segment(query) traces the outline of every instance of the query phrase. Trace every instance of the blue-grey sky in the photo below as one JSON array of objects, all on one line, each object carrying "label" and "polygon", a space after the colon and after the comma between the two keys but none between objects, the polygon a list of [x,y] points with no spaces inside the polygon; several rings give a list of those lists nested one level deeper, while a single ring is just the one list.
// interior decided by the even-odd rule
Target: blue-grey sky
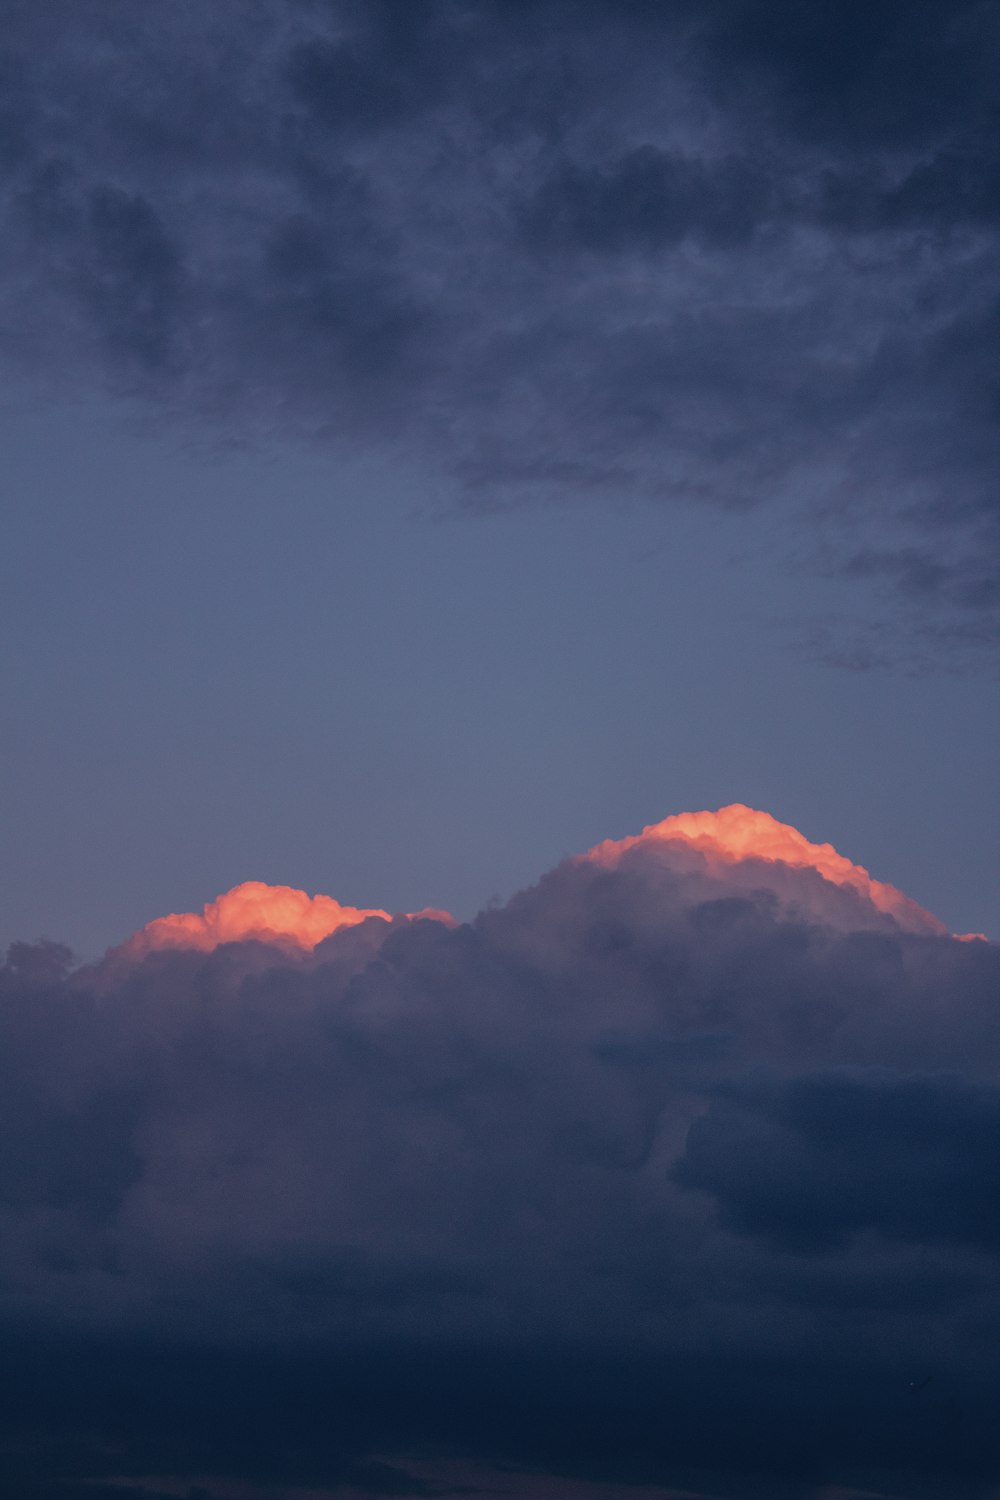
[{"label": "blue-grey sky", "polygon": [[236,451],[195,447],[167,427],[137,429],[134,410],[97,398],[32,405],[10,400],[1,420],[8,525],[3,560],[4,709],[4,939],[57,937],[90,957],[160,912],[193,909],[245,878],[291,884],[398,911],[441,905],[464,917],[531,881],[561,857],[674,812],[738,800],[769,810],[904,888],[957,930],[997,930],[997,696],[983,671],[846,670],[815,659],[819,632],[837,637],[871,601],[864,586],[819,577],[783,516],[630,501],[463,513],[431,470],[377,455],[347,461],[319,447],[282,443]]},{"label": "blue-grey sky", "polygon": [[3,360],[5,936],[62,936],[90,954],[164,906],[192,906],[241,877],[287,881],[390,906],[436,901],[468,914],[571,850],[687,807],[756,802],[903,885],[957,926],[996,929],[996,331],[993,5],[801,8],[772,3],[648,6],[319,4],[178,6],[143,15],[95,4],[7,7],[0,341]]}]

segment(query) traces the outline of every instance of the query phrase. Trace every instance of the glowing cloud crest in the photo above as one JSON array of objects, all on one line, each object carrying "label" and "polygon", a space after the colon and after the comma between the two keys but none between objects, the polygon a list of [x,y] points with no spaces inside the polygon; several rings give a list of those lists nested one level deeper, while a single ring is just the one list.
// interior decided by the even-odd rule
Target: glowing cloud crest
[{"label": "glowing cloud crest", "polygon": [[[699,869],[736,890],[768,888],[786,905],[838,926],[867,925],[866,910],[880,925],[887,916],[904,931],[926,935],[947,936],[945,925],[892,885],[873,879],[865,868],[844,857],[829,843],[814,844],[792,826],[739,803],[718,810],[677,814],[644,828],[639,835],[601,842],[578,859],[612,868],[635,850],[652,850],[667,860],[695,851]],[[206,905],[200,913],[176,913],[151,921],[117,951],[136,959],[161,949],[211,950],[222,944],[254,940],[306,953],[332,934],[374,918],[387,924],[395,920],[386,910],[349,907],[324,894],[310,896],[302,890],[252,881],[239,885]],[[427,908],[402,920],[432,920],[454,927],[456,921],[448,912]]]},{"label": "glowing cloud crest", "polygon": [[224,943],[254,940],[309,950],[338,929],[353,926],[373,917],[390,922],[390,914],[380,909],[362,909],[342,905],[328,895],[309,896],[306,892],[286,886],[274,886],[251,880],[237,886],[206,905],[201,913],[172,914],[151,921],[130,939],[126,949],[135,956],[159,949],[182,948],[208,951]]},{"label": "glowing cloud crest", "polygon": [[643,846],[679,844],[697,849],[715,873],[724,874],[725,868],[751,860],[813,870],[833,885],[853,889],[879,912],[890,916],[907,931],[945,936],[947,929],[939,920],[893,886],[873,879],[865,868],[844,857],[829,843],[814,844],[791,825],[783,824],[768,814],[737,803],[712,811],[678,814],[644,828],[640,835],[601,842],[582,857],[606,865],[615,865],[627,851]]}]

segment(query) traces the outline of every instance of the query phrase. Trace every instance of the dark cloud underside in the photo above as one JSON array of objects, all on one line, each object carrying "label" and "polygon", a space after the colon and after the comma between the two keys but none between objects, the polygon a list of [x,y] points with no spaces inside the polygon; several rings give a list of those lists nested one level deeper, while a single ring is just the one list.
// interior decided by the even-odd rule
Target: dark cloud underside
[{"label": "dark cloud underside", "polygon": [[997,1177],[1000,1166],[999,951],[990,944],[904,934],[891,919],[829,899],[830,925],[805,915],[824,894],[815,871],[788,872],[772,894],[710,873],[693,853],[681,865],[639,848],[614,869],[573,862],[470,926],[372,923],[331,936],[307,959],[250,942],[203,953],[169,950],[68,973],[63,950],[17,945],[0,977],[2,1043],[3,1421],[0,1472],[9,1493],[44,1498],[91,1493],[90,1481],[135,1482],[136,1492],[227,1495],[226,1482],[333,1493],[557,1493],[545,1485],[670,1486],[699,1495],[806,1499],[822,1483],[906,1497],[986,1497],[996,1471]]}]

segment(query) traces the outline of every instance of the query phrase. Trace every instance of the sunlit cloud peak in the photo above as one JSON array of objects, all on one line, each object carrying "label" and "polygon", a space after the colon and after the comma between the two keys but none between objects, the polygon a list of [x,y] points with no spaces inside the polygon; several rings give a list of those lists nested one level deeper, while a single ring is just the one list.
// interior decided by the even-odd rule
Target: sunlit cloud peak
[{"label": "sunlit cloud peak", "polygon": [[354,926],[372,917],[390,921],[390,914],[380,909],[364,909],[343,905],[323,893],[313,896],[291,887],[248,880],[206,904],[201,913],[174,913],[151,921],[131,938],[126,946],[133,955],[171,947],[208,951],[224,943],[255,940],[310,949],[340,928]]},{"label": "sunlit cloud peak", "polygon": [[[737,803],[716,810],[680,813],[645,827],[639,835],[601,842],[579,858],[613,868],[632,851],[651,848],[669,859],[672,851],[694,850],[710,872],[721,880],[771,888],[784,900],[811,911],[822,920],[851,921],[851,909],[834,906],[820,893],[830,886],[851,891],[882,917],[889,916],[905,931],[944,936],[948,929],[934,916],[890,884],[873,879],[867,870],[839,853],[830,843],[813,843],[797,830],[766,813]],[[149,922],[119,950],[135,959],[161,949],[211,950],[223,944],[253,940],[307,953],[332,934],[372,919],[389,924],[394,919],[388,911],[344,905],[324,894],[313,895],[291,887],[248,880],[214,899],[199,912],[172,913]],[[405,916],[407,920],[428,919],[455,926],[448,912],[428,908]],[[828,883],[827,887],[798,883],[789,871],[810,871]]]},{"label": "sunlit cloud peak", "polygon": [[940,921],[892,885],[873,879],[866,869],[841,855],[830,843],[813,843],[793,826],[782,823],[765,812],[737,803],[716,810],[677,814],[644,828],[639,835],[601,842],[584,857],[611,866],[636,846],[678,843],[695,847],[716,869],[750,860],[814,870],[830,883],[856,891],[880,912],[891,916],[902,928],[912,931],[945,935],[947,929]]}]

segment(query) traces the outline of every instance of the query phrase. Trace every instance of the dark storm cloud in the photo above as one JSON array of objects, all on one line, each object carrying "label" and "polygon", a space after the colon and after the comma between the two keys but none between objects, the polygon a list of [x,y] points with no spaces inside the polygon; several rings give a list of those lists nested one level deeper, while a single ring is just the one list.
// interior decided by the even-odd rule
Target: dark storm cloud
[{"label": "dark storm cloud", "polygon": [[630,248],[654,252],[676,244],[688,237],[724,247],[745,244],[763,219],[770,216],[770,182],[756,180],[746,164],[727,159],[710,167],[702,161],[649,148],[638,148],[602,170],[565,163],[539,188],[524,218],[529,235],[545,247],[568,246],[605,254]]},{"label": "dark storm cloud", "polygon": [[806,1076],[774,1085],[739,1085],[693,1126],[674,1176],[680,1183],[712,1192],[738,1232],[765,1235],[795,1249],[831,1247],[860,1228],[918,1242],[955,1241],[979,1246],[995,1254],[1000,1243],[1000,1200],[996,1188],[1000,1165],[1000,1090],[949,1075],[899,1075],[884,1070],[846,1071]]},{"label": "dark storm cloud", "polygon": [[790,0],[725,0],[705,8],[704,46],[722,79],[741,82],[749,90],[766,89],[768,109],[798,135],[828,143],[851,143],[860,148],[927,145],[954,133],[987,128],[996,106],[991,56],[981,45],[997,42],[998,9],[990,3],[942,7],[933,0],[889,0],[875,8],[859,0],[823,0],[807,9]]},{"label": "dark storm cloud", "polygon": [[173,328],[179,314],[180,258],[156,213],[143,197],[104,187],[91,193],[88,216],[92,255],[91,262],[82,278],[82,292],[108,342],[111,353],[122,355],[153,371],[168,363]]},{"label": "dark storm cloud", "polygon": [[714,875],[697,853],[636,848],[614,868],[574,861],[469,926],[374,921],[334,935],[303,959],[259,943],[127,955],[67,974],[64,950],[18,945],[0,975],[4,1121],[0,1197],[4,1481],[12,1494],[82,1495],[82,1481],[133,1482],[138,1493],[230,1495],[227,1483],[345,1493],[561,1493],[547,1484],[666,1485],[695,1494],[804,1498],[821,1482],[941,1500],[985,1495],[994,1474],[1000,1089],[998,949],[986,943],[916,936],[816,874],[748,863]]},{"label": "dark storm cloud", "polygon": [[732,505],[787,503],[846,557],[861,547],[975,557],[988,585],[926,597],[924,623],[935,646],[989,639],[996,616],[997,430],[996,308],[998,7],[989,0],[942,4],[721,0],[715,4],[406,4],[182,5],[132,12],[94,0],[86,6],[8,7],[0,121],[5,214],[2,341],[14,369],[66,373],[99,362],[109,383],[239,436],[289,430],[341,446],[389,439],[464,485],[468,505],[630,494]]}]

